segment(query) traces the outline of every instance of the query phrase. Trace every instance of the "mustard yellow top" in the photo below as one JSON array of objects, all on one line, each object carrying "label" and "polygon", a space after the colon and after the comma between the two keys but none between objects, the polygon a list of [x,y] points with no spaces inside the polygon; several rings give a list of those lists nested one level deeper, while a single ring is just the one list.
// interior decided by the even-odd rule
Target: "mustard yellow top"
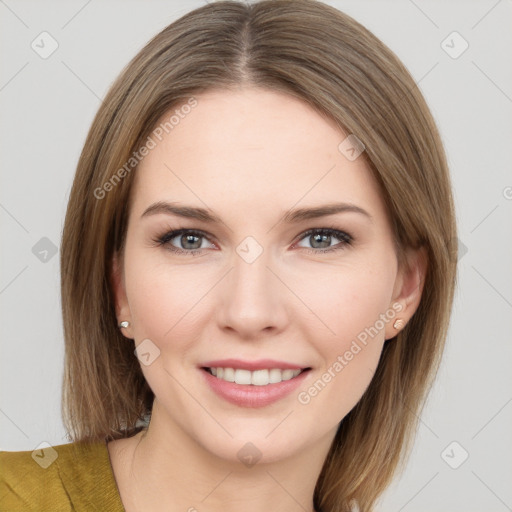
[{"label": "mustard yellow top", "polygon": [[0,450],[0,511],[5,512],[29,511],[46,512],[67,512],[72,511],[125,512],[114,477],[106,443],[76,443],[53,446],[47,445],[38,450],[10,452]]}]

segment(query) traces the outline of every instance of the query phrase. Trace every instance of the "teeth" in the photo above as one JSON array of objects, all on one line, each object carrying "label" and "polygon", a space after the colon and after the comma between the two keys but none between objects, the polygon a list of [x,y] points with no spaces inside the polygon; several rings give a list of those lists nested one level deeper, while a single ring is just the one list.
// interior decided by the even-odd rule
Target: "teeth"
[{"label": "teeth", "polygon": [[246,385],[251,384],[251,371],[247,370],[240,369],[236,369],[234,373],[235,375],[235,383],[239,384],[243,384]]},{"label": "teeth", "polygon": [[279,369],[271,369],[269,373],[269,382],[272,383],[276,383],[281,382],[282,378],[282,371]]},{"label": "teeth", "polygon": [[264,369],[262,370],[257,370],[252,372],[251,379],[251,384],[254,385],[258,386],[267,385],[269,382],[269,370]]},{"label": "teeth", "polygon": [[223,379],[229,382],[235,382],[235,372],[233,368],[225,368],[224,371],[223,375]]},{"label": "teeth", "polygon": [[224,368],[219,367],[215,368],[210,368],[211,373],[218,378],[230,382],[235,382],[236,384],[247,385],[264,386],[270,384],[289,380],[299,375],[303,371],[299,369],[295,370],[287,369],[283,370],[279,369],[265,369],[253,371],[242,369]]},{"label": "teeth", "polygon": [[289,380],[294,377],[294,370],[288,369],[287,369],[282,372],[282,380]]}]

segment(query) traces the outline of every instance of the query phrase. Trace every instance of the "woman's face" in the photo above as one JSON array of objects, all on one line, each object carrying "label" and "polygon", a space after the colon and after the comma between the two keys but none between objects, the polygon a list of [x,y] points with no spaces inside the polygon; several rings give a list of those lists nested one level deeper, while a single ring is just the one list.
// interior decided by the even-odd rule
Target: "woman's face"
[{"label": "woman's face", "polygon": [[400,299],[404,281],[398,271],[391,230],[379,189],[362,157],[342,143],[347,136],[304,103],[286,94],[249,87],[236,92],[213,91],[197,96],[194,108],[184,109],[171,130],[161,130],[136,172],[124,255],[122,283],[115,284],[119,319],[132,322],[123,333],[136,341],[142,370],[156,397],[152,420],[159,423],[161,432],[178,432],[211,454],[233,461],[246,453],[271,461],[331,442],[340,421],[356,404],[373,378],[385,339],[396,335],[393,325],[405,303]]}]

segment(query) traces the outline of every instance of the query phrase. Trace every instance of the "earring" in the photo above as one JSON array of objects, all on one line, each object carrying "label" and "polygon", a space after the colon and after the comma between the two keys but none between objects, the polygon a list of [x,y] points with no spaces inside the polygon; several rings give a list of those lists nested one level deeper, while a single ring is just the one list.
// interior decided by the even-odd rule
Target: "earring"
[{"label": "earring", "polygon": [[120,328],[125,328],[129,327],[130,323],[131,322],[125,321],[121,321],[118,326]]},{"label": "earring", "polygon": [[393,327],[398,330],[399,330],[403,328],[405,324],[404,320],[402,319],[398,319],[394,322]]}]

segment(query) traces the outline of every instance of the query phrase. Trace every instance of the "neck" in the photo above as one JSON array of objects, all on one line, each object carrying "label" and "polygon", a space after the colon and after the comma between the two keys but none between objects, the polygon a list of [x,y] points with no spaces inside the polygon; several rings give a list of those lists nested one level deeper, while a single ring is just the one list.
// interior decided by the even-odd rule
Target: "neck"
[{"label": "neck", "polygon": [[238,512],[242,509],[248,512],[258,512],[269,510],[276,512],[314,512],[313,501],[314,488],[334,435],[320,441],[287,458],[270,462],[244,463],[236,458],[228,460],[218,457],[206,450],[175,423],[169,424],[169,419],[158,408],[155,400],[150,426],[132,438],[132,444],[125,457],[126,476],[133,510],[204,512]]}]

